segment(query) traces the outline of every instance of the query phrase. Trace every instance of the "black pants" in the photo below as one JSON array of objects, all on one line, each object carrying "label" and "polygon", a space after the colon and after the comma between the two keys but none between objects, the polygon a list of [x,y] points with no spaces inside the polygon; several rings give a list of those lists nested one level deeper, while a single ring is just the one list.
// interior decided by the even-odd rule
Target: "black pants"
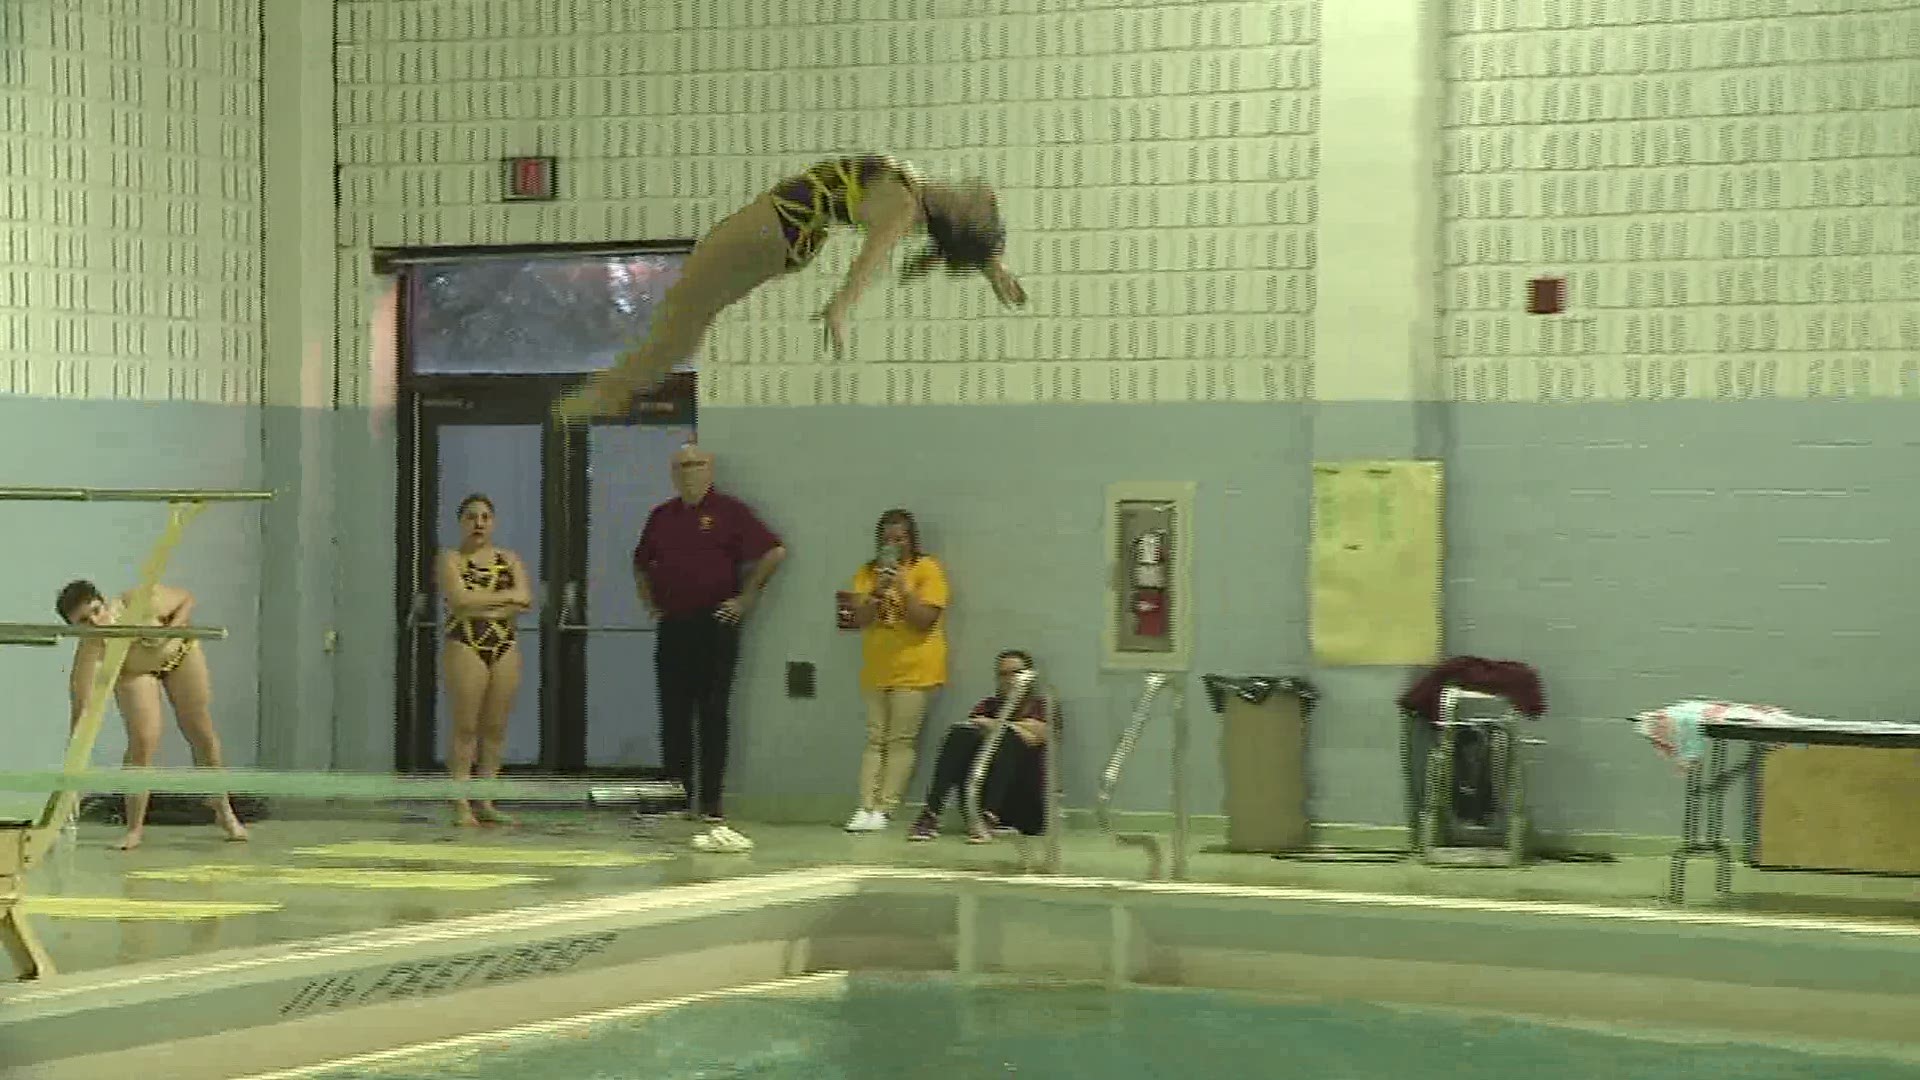
[{"label": "black pants", "polygon": [[731,682],[738,657],[739,627],[718,621],[711,610],[661,619],[656,642],[655,662],[660,711],[662,755],[667,774],[687,786],[690,804],[705,814],[720,816],[729,733],[729,703]]},{"label": "black pants", "polygon": [[[1002,736],[983,782],[980,798],[982,808],[994,812],[1004,823],[1014,824],[1008,812],[1018,785],[1034,783],[1042,768],[1040,748],[1029,745],[1010,729]],[[939,751],[925,804],[927,812],[938,818],[949,794],[959,794],[968,780],[974,762],[987,737],[987,729],[979,724],[961,723],[950,727]]]}]

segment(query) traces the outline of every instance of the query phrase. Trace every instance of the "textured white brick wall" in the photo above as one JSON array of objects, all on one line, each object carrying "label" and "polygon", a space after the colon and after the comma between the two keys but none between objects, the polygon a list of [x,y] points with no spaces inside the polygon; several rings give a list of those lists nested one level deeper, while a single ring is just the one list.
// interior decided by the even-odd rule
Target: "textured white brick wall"
[{"label": "textured white brick wall", "polygon": [[261,392],[258,0],[7,0],[0,4],[0,395],[253,403]]},{"label": "textured white brick wall", "polygon": [[[1630,400],[1920,396],[1920,4],[1912,0],[1479,0],[1454,4],[1445,50],[1452,92],[1447,123],[1443,373],[1454,399],[1487,401]],[[1526,315],[1526,282],[1535,275],[1565,275],[1569,305],[1565,316]]]},{"label": "textured white brick wall", "polygon": [[[1077,4],[1018,0],[659,0],[622,4],[572,0],[340,0],[337,6],[341,228],[343,384],[348,400],[364,400],[366,257],[373,247],[689,239],[782,177],[821,157],[876,149],[910,159],[931,174],[979,174],[999,187],[1012,232],[1008,259],[1034,298],[1026,312],[1002,313],[983,284],[878,287],[860,304],[847,363],[829,363],[813,322],[858,244],[841,235],[809,272],[769,286],[721,318],[701,358],[705,400],[738,404],[1301,399],[1309,389],[1314,256],[1317,3],[1311,0]],[[551,205],[502,205],[498,160],[514,153],[560,157],[562,198]]]}]

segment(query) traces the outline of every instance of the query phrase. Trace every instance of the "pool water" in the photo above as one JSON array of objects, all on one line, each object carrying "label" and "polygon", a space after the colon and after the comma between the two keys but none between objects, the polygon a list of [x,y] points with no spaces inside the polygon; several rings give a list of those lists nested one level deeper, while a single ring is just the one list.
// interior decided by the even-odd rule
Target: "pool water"
[{"label": "pool water", "polygon": [[344,1068],[324,1073],[325,1080],[631,1080],[965,1080],[994,1077],[1215,1080],[1267,1077],[1313,1080],[1401,1080],[1468,1076],[1478,1080],[1799,1080],[1920,1080],[1920,1065],[1752,1045],[1644,1038],[1579,1028],[1360,1004],[1284,1002],[1226,993],[1146,988],[964,986],[953,982],[851,977],[823,992],[722,998],[564,1035],[517,1039],[370,1068]]}]

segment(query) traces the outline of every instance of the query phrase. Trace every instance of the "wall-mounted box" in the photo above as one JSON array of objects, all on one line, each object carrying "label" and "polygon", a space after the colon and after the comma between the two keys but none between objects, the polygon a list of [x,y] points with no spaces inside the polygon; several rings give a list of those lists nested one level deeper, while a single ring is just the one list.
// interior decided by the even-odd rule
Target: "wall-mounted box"
[{"label": "wall-mounted box", "polygon": [[1105,504],[1107,568],[1106,600],[1102,620],[1103,666],[1110,669],[1184,671],[1190,666],[1193,639],[1191,569],[1193,556],[1192,511],[1195,485],[1189,482],[1119,482],[1107,486]]}]

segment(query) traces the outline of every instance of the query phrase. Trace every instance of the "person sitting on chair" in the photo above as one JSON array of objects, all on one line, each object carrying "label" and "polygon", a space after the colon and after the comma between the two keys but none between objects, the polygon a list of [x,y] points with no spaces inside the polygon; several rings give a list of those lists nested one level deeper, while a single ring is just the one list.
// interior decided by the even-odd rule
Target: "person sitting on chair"
[{"label": "person sitting on chair", "polygon": [[[982,827],[969,829],[968,843],[988,843],[994,830],[1009,826],[1028,836],[1044,832],[1047,827],[1045,805],[1046,777],[1044,747],[1050,735],[1045,699],[1037,688],[1031,688],[998,744],[981,790]],[[977,755],[990,737],[993,723],[1015,685],[1015,678],[1033,667],[1029,653],[1010,648],[996,656],[996,692],[975,705],[966,719],[951,726],[937,757],[924,808],[908,832],[910,842],[936,839],[945,800],[967,784]]]}]

